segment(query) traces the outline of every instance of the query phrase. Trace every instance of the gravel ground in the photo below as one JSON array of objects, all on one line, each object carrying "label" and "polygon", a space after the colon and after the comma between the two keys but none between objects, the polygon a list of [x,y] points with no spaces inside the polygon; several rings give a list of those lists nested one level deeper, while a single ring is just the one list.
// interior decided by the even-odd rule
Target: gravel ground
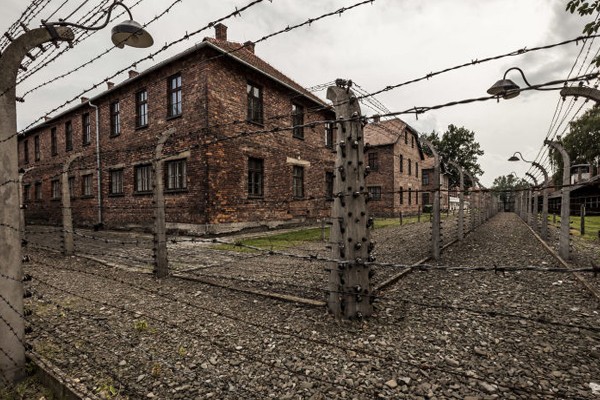
[{"label": "gravel ground", "polygon": [[[443,271],[413,272],[380,294],[372,319],[342,323],[331,319],[323,308],[302,306],[204,284],[172,278],[159,281],[150,275],[111,267],[83,258],[64,258],[51,252],[30,249],[26,272],[34,277],[28,285],[34,296],[27,300],[33,332],[29,338],[35,353],[51,361],[73,380],[100,397],[130,399],[397,399],[494,399],[599,398],[592,389],[600,382],[600,325],[597,302],[569,273],[525,272],[498,274],[491,272]],[[514,214],[499,214],[460,242],[447,249],[438,264],[450,266],[505,265],[520,266],[556,266],[555,262]],[[217,273],[235,279],[236,285],[255,277],[254,288],[270,281],[274,287],[311,297],[327,284],[323,263],[273,255],[227,252],[223,256],[212,250],[197,262],[219,266],[189,273]],[[429,254],[428,241],[419,241],[429,233],[429,223],[376,230],[378,261],[409,264]],[[181,254],[199,258],[200,246],[179,242]],[[323,244],[314,243],[292,251],[305,255],[317,251],[328,254]],[[382,269],[378,275],[387,276],[398,271]],[[217,257],[230,257],[228,263]]]}]

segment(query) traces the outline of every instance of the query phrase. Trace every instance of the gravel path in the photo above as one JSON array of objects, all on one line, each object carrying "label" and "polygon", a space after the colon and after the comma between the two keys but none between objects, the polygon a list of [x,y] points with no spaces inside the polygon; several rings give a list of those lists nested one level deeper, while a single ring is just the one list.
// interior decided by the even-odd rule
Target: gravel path
[{"label": "gravel path", "polygon": [[[512,273],[435,271],[414,272],[380,294],[374,317],[364,321],[336,322],[321,308],[307,307],[179,279],[158,280],[147,274],[135,273],[75,257],[67,259],[52,253],[32,250],[25,270],[34,277],[28,285],[33,293],[27,304],[33,311],[30,321],[34,329],[29,339],[36,353],[51,360],[75,381],[100,397],[128,399],[400,399],[496,399],[597,398],[589,384],[600,384],[600,324],[596,301],[567,273],[516,272]],[[552,259],[514,214],[500,214],[445,252],[439,264],[457,266],[493,265],[556,265]],[[283,286],[293,282],[311,287],[326,286],[322,263],[308,261],[304,266],[295,259],[265,255],[235,255],[220,275],[267,278]],[[406,264],[417,260],[428,253],[428,224],[415,224],[375,231],[379,261]],[[300,254],[309,254],[315,244],[295,250]],[[299,293],[318,294],[307,289],[298,286]],[[206,259],[215,259],[218,255],[210,253]],[[381,275],[397,272],[382,270]]]}]

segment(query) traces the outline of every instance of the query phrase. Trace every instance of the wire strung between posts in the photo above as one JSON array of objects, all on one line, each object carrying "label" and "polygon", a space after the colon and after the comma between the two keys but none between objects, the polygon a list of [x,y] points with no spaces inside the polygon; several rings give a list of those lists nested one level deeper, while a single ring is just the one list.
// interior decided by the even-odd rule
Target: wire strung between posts
[{"label": "wire strung between posts", "polygon": [[[232,17],[238,16],[241,12],[265,0],[255,0],[240,9],[238,9],[226,16],[218,19],[210,23],[206,26],[184,36],[178,39],[166,44],[160,49],[136,61],[129,66],[118,71],[112,75],[104,79],[104,82],[112,78],[134,66],[144,61],[151,60],[156,56],[173,46],[196,35],[220,22]],[[366,0],[348,7],[343,7],[333,12],[325,14],[315,18],[311,18],[302,23],[287,27],[283,29],[264,36],[252,43],[255,44],[262,42],[278,35],[280,35],[328,17],[335,15],[340,15],[345,12],[362,5],[373,2],[375,0]],[[99,86],[99,84],[96,84],[91,87],[83,91],[71,99],[56,107],[45,114],[48,115],[78,99],[83,95]],[[251,43],[247,43],[231,51],[226,52],[213,58],[219,58],[239,51],[248,47]],[[27,130],[43,118],[40,117],[24,128],[22,132]]]},{"label": "wire strung between posts", "polygon": [[[346,351],[351,351],[371,356],[375,358],[419,368],[438,371],[452,375],[471,378],[465,372],[452,370],[433,365],[426,365],[408,361],[399,360],[395,358],[384,356],[372,351],[367,350],[363,348],[356,348],[344,346],[319,339],[307,337],[292,331],[284,331],[252,321],[248,321],[238,317],[234,317],[193,303],[174,298],[171,298],[171,294],[156,292],[149,289],[133,285],[126,281],[115,279],[110,277],[102,276],[103,278],[117,281],[140,290],[149,292],[166,299],[207,311],[221,317],[234,320],[254,327],[268,330],[274,333],[291,337],[307,342],[318,344],[322,346],[331,347]],[[262,364],[280,369],[284,368],[295,375],[302,374],[311,379],[315,379],[323,382],[331,384],[331,382],[309,375],[289,369],[284,365],[283,367],[274,366],[270,364],[251,356],[240,354],[244,357]],[[97,301],[61,288],[56,288],[74,296],[82,298],[89,301],[96,302],[105,306],[123,309],[128,312],[132,312],[121,307],[113,305],[103,301]],[[525,387],[502,384],[495,382],[498,386],[510,389],[523,391],[527,393],[537,393],[532,391]],[[165,321],[146,314],[148,318],[169,324],[173,324],[186,332],[190,330],[185,326],[180,326],[169,321]],[[217,341],[216,344],[210,336],[206,336],[208,341],[212,344],[227,349]],[[348,389],[364,393],[368,392],[352,387],[348,387]],[[48,285],[54,286],[37,278],[36,280]],[[90,271],[76,271],[83,273],[90,273]],[[543,394],[554,396],[552,392]],[[346,386],[341,383],[334,383],[337,385]]]},{"label": "wire strung between posts", "polygon": [[[47,286],[90,302],[102,304],[104,306],[114,308],[138,316],[142,316],[173,327],[196,336],[205,338],[207,342],[228,352],[237,354],[246,359],[257,363],[262,364],[271,369],[273,368],[283,370],[291,376],[295,375],[299,375],[333,386],[340,385],[351,391],[368,394],[370,393],[362,389],[348,386],[340,382],[334,382],[308,374],[305,370],[295,371],[284,364],[281,366],[277,366],[253,356],[243,353],[234,347],[224,345],[209,335],[198,332],[188,328],[187,323],[179,324],[137,311],[133,311],[121,306],[114,305],[105,301],[101,301],[90,298],[56,286],[41,279],[37,276],[35,280]],[[154,292],[148,289],[143,290],[154,293],[154,294],[171,301],[176,301],[159,292]],[[252,323],[245,321],[249,324],[257,328],[269,328],[259,324]],[[193,303],[184,302],[182,303],[197,308],[206,309]],[[224,314],[213,311],[208,311],[221,317],[227,318]],[[142,290],[142,288],[131,284],[129,286]],[[242,323],[242,319],[235,319]],[[127,284],[125,281],[119,281],[122,283]]]},{"label": "wire strung between posts", "polygon": [[[25,98],[26,96],[43,87],[55,82],[60,79],[64,78],[80,70],[98,60],[118,47],[119,46],[114,45],[98,55],[94,57],[82,64],[77,67],[46,81],[27,91],[20,98]],[[176,0],[161,13],[148,22],[143,25],[140,29],[145,29],[154,22],[158,20],[172,10],[177,4],[182,2],[182,0]],[[122,42],[126,41],[128,37],[122,40]],[[136,35],[133,32],[130,36]]]}]

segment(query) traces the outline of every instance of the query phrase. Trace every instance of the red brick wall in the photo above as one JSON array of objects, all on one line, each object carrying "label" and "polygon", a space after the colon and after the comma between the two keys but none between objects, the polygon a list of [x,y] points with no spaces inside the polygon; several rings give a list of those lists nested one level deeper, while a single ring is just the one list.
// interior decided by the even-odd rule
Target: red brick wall
[{"label": "red brick wall", "polygon": [[[291,131],[252,135],[239,139],[221,140],[228,137],[236,137],[241,132],[291,126],[291,102],[294,97],[307,109],[321,106],[298,97],[297,93],[225,57],[206,62],[202,58],[214,56],[211,51],[194,54],[139,77],[106,93],[94,102],[99,108],[100,141],[102,165],[102,208],[105,225],[109,227],[150,226],[153,216],[152,194],[134,194],[134,165],[151,161],[159,135],[168,129],[175,130],[162,151],[165,157],[182,153],[187,156],[187,190],[165,194],[166,222],[188,224],[214,224],[312,218],[329,215],[330,202],[325,201],[325,171],[332,171],[334,155],[324,145],[324,127],[304,128],[305,140],[293,139]],[[23,167],[36,167],[24,177],[24,183],[31,185],[30,194],[34,197],[34,181],[42,181],[43,201],[29,200],[26,215],[27,221],[60,223],[60,201],[50,199],[51,179],[59,174],[66,157],[79,152],[84,155],[72,164],[70,175],[75,176],[75,196],[72,201],[74,225],[91,225],[97,222],[98,208],[96,160],[96,113],[93,107],[83,105],[46,125],[28,132],[30,163],[24,166],[20,144],[20,160]],[[244,122],[231,124],[246,119],[246,83],[248,79],[263,86],[265,126]],[[247,195],[247,156],[264,158],[265,192],[263,199],[250,199]],[[180,118],[167,119],[167,78],[179,71],[182,77],[183,112]],[[148,93],[149,114],[148,127],[135,129],[135,93],[145,88]],[[299,201],[292,198],[292,166],[294,162],[305,165],[305,197]],[[124,194],[120,196],[109,195],[110,169],[123,168]],[[111,138],[109,104],[118,100],[120,104],[121,134]],[[82,115],[89,111],[92,135],[91,145],[82,146]],[[93,172],[93,197],[82,198],[82,175]],[[71,119],[73,126],[73,151],[65,151],[64,123]],[[331,112],[322,111],[305,115],[305,123],[332,118]],[[57,128],[58,155],[50,155],[50,130],[53,126]],[[34,163],[33,137],[40,134],[42,159]]]}]

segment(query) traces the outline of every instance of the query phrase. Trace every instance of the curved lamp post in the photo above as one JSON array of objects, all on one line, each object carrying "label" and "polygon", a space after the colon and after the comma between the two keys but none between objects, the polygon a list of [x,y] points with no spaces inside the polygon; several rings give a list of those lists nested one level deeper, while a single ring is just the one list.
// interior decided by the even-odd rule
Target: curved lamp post
[{"label": "curved lamp post", "polygon": [[[0,316],[4,322],[0,326],[0,387],[2,382],[13,383],[25,376],[24,323],[23,316],[23,293],[21,255],[19,196],[18,150],[16,108],[16,81],[19,68],[23,59],[32,49],[48,42],[73,41],[75,36],[69,26],[87,30],[96,30],[104,28],[108,23],[112,10],[117,6],[123,6],[131,14],[126,6],[120,2],[114,2],[108,9],[107,21],[99,27],[87,27],[63,21],[49,23],[43,22],[43,27],[27,31],[10,43],[0,58],[0,157],[3,161],[0,170],[0,198],[4,200],[0,212],[0,252],[2,259],[0,266],[0,292],[4,298],[0,305]],[[127,45],[137,47],[149,47],[153,42],[152,37],[133,20],[129,20],[117,25],[112,32],[113,43],[120,47]]]},{"label": "curved lamp post", "polygon": [[[546,169],[540,164],[534,161],[529,161],[524,158],[521,153],[517,151],[507,160],[513,162],[521,160],[530,164],[539,169],[542,173],[544,177],[544,181],[542,185],[542,208],[541,231],[540,230],[541,236],[544,240],[548,240],[548,201],[549,189],[548,187],[550,182],[548,173]],[[516,157],[518,153],[519,157]]]}]

